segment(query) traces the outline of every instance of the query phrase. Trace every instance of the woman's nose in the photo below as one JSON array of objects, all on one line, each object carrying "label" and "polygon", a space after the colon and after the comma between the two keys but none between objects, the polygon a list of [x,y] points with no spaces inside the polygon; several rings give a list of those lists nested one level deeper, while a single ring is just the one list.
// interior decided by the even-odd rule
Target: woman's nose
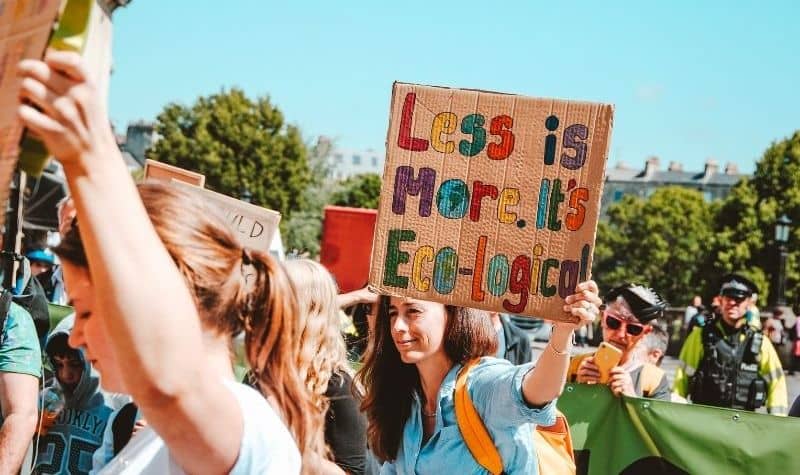
[{"label": "woman's nose", "polygon": [[68,342],[70,347],[77,349],[84,346],[85,341],[83,333],[83,323],[77,318],[69,335]]},{"label": "woman's nose", "polygon": [[404,316],[399,315],[393,319],[392,324],[392,330],[395,332],[404,332],[408,330],[408,326]]},{"label": "woman's nose", "polygon": [[620,327],[612,331],[616,338],[622,341],[627,341],[627,329],[624,325],[620,325]]}]

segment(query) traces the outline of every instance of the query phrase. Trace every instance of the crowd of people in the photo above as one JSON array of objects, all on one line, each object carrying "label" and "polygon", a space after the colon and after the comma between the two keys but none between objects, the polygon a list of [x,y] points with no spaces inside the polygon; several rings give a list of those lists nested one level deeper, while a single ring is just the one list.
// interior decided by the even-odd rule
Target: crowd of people
[{"label": "crowd of people", "polygon": [[[463,373],[463,387],[498,451],[505,473],[538,473],[539,467],[532,429],[556,422],[556,402],[566,383],[607,384],[614,395],[684,401],[785,414],[788,407],[784,374],[770,339],[743,320],[756,288],[749,280],[734,274],[722,280],[720,314],[695,325],[687,338],[673,388],[659,367],[667,349],[668,336],[655,322],[663,318],[667,304],[656,291],[634,283],[625,283],[601,296],[594,281],[580,282],[562,309],[572,320],[555,317],[549,341],[534,365],[529,337],[504,315],[416,299],[377,295],[366,289],[340,295],[329,271],[310,259],[278,262],[265,252],[244,248],[213,209],[177,188],[157,183],[133,184],[119,153],[105,113],[78,54],[49,51],[43,61],[23,61],[19,67],[23,79],[19,114],[26,127],[36,133],[63,165],[73,200],[62,209],[62,240],[53,253],[33,249],[27,257],[50,302],[65,296],[74,313],[41,339],[31,314],[5,293],[0,347],[0,473],[16,473],[25,463],[36,473],[224,473],[325,474],[479,472],[482,466],[464,441],[455,394]],[[605,380],[599,354],[572,355],[571,346],[577,330],[599,318],[604,342],[620,354]],[[236,379],[231,354],[237,337],[243,334],[244,356],[249,370],[243,382]],[[341,330],[351,322],[349,337]]]},{"label": "crowd of people", "polygon": [[[720,304],[707,311],[703,307],[694,312],[686,312],[687,335],[679,354],[679,363],[672,386],[660,366],[669,345],[669,335],[658,322],[663,319],[667,304],[656,291],[629,282],[606,293],[601,324],[603,341],[621,351],[620,363],[611,369],[608,382],[613,394],[692,403],[753,411],[763,407],[771,414],[787,416],[788,400],[786,381],[781,361],[772,341],[761,328],[760,321],[749,318],[757,289],[753,282],[738,273],[723,276],[717,300]],[[573,382],[594,384],[600,381],[601,374],[592,352],[573,357],[569,378]],[[694,300],[694,307],[700,307],[699,300]]]}]

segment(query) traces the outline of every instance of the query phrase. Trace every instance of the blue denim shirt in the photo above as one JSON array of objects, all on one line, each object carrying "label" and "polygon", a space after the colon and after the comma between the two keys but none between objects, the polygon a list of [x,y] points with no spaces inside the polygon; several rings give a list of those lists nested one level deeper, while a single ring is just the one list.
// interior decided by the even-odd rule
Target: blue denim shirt
[{"label": "blue denim shirt", "polygon": [[[501,455],[506,474],[538,474],[538,468],[532,433],[535,424],[550,425],[555,423],[556,409],[554,401],[539,409],[529,407],[522,397],[522,379],[532,367],[532,363],[513,367],[508,361],[485,356],[471,371],[467,383],[467,389],[475,407],[480,415]],[[417,474],[458,475],[484,474],[489,473],[474,460],[461,435],[456,422],[454,404],[454,392],[457,375],[462,366],[456,364],[446,375],[439,392],[436,424],[432,437],[422,445],[423,431],[419,397],[414,398],[411,414],[404,427],[403,436],[395,462],[385,462],[381,470],[381,475],[412,475]]]}]

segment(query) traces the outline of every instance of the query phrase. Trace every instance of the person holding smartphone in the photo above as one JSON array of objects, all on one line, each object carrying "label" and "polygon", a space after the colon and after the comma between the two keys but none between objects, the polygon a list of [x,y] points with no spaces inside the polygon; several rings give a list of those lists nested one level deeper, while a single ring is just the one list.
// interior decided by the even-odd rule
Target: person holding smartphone
[{"label": "person holding smartphone", "polygon": [[[621,395],[666,400],[670,399],[670,387],[664,371],[652,364],[635,357],[634,349],[643,338],[652,331],[652,323],[663,315],[668,304],[652,289],[633,283],[626,283],[613,289],[605,296],[601,323],[603,342],[597,352],[575,356],[571,361],[568,377],[568,381],[589,384],[608,384],[612,392],[617,396]],[[618,360],[617,364],[607,363]]]}]

